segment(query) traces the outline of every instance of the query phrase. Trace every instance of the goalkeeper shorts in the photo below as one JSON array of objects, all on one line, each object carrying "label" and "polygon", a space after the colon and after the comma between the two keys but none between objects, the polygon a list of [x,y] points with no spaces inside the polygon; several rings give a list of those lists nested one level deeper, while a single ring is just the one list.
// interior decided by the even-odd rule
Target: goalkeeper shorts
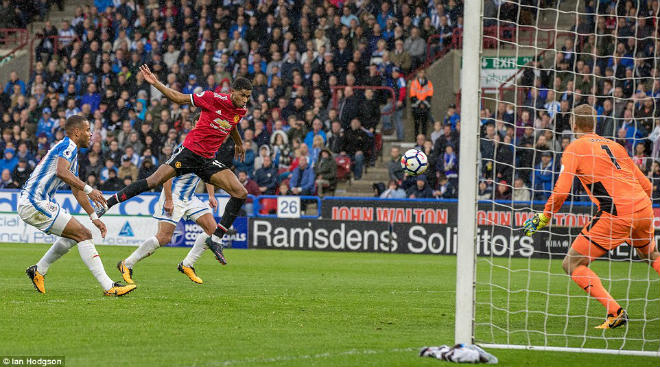
[{"label": "goalkeeper shorts", "polygon": [[645,254],[651,252],[655,249],[654,236],[654,226],[653,228],[654,215],[653,208],[650,206],[642,210],[627,216],[614,216],[605,212],[598,212],[587,226],[586,225],[573,243],[572,246],[576,251],[585,256],[595,259],[614,249],[623,243],[627,243],[641,252]]}]

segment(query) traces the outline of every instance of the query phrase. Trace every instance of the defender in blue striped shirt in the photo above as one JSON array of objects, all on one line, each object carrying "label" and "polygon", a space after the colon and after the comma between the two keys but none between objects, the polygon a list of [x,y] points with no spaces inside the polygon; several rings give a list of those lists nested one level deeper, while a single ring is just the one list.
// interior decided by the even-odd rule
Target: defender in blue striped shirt
[{"label": "defender in blue striped shirt", "polygon": [[[118,269],[126,282],[133,283],[133,268],[136,263],[153,253],[157,248],[170,242],[177,224],[184,217],[196,222],[204,231],[197,236],[194,246],[183,261],[178,264],[178,270],[186,275],[194,282],[200,284],[204,282],[197,275],[194,268],[194,264],[208,247],[205,242],[214,232],[217,226],[210,208],[216,208],[218,204],[214,196],[214,186],[210,184],[205,184],[209,195],[209,205],[203,203],[194,193],[201,179],[193,173],[188,173],[166,181],[154,211],[153,217],[159,221],[157,234],[143,243],[128,257],[117,264]],[[225,266],[226,260],[220,251],[220,257],[215,256]]]},{"label": "defender in blue striped shirt", "polygon": [[78,178],[78,148],[88,148],[91,137],[90,124],[83,116],[73,115],[68,118],[65,125],[66,137],[52,148],[42,159],[22,189],[18,204],[17,213],[24,222],[37,228],[45,233],[60,236],[37,264],[29,267],[26,272],[38,292],[45,293],[45,276],[50,265],[69,251],[71,247],[77,244],[82,259],[99,282],[108,296],[120,296],[128,293],[135,289],[135,285],[123,285],[112,281],[105,272],[103,265],[92,241],[92,233],[55,202],[53,196],[60,186],[69,185],[74,196],[104,237],[107,231],[104,223],[100,221],[91,203],[90,199],[98,206],[105,206],[106,202],[100,191],[94,189]]}]

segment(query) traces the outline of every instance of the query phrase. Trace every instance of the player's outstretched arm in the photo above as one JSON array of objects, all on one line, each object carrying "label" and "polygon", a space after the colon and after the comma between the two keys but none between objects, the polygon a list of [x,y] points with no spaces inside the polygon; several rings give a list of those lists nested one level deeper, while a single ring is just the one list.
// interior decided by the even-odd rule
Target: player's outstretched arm
[{"label": "player's outstretched arm", "polygon": [[536,232],[549,224],[553,214],[559,210],[569,195],[574,180],[576,169],[576,162],[571,155],[566,151],[562,160],[562,167],[561,172],[554,187],[551,195],[548,200],[542,213],[538,213],[526,220],[523,225],[523,231],[526,236],[530,236]]},{"label": "player's outstretched arm", "polygon": [[147,65],[142,65],[139,69],[146,81],[157,89],[166,97],[171,101],[180,105],[191,104],[191,95],[181,93],[162,84],[155,75],[152,73]]},{"label": "player's outstretched arm", "polygon": [[[105,207],[107,204],[105,199],[100,191],[94,189],[81,180],[74,174],[70,170],[70,162],[64,158],[60,157],[57,159],[56,176],[70,186],[74,190],[83,191],[98,207]],[[82,206],[82,201],[78,200]]]},{"label": "player's outstretched arm", "polygon": [[99,219],[94,209],[90,203],[88,198],[85,192],[72,187],[72,193],[81,206],[89,216],[93,223],[100,231],[103,238],[105,238],[107,231],[105,224]]}]

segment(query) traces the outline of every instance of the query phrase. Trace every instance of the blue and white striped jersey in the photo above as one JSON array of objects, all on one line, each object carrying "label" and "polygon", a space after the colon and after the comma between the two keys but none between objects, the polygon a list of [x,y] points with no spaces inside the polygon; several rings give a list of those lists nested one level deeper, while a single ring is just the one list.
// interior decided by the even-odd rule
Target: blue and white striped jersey
[{"label": "blue and white striped jersey", "polygon": [[58,158],[62,157],[71,163],[70,170],[74,175],[78,176],[78,161],[77,157],[78,149],[77,145],[67,137],[50,149],[37,166],[23,187],[21,193],[23,195],[27,195],[30,200],[45,200],[50,201],[59,187],[66,184],[56,175],[56,170]]},{"label": "blue and white striped jersey", "polygon": [[199,183],[201,179],[193,173],[189,173],[174,178],[172,184],[172,196],[173,200],[177,200],[184,201],[191,200]]}]

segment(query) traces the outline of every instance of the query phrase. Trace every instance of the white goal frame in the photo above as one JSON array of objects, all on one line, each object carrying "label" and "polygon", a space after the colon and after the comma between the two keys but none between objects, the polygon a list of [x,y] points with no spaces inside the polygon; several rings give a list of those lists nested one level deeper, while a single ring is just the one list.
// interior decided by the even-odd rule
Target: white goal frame
[{"label": "white goal frame", "polygon": [[[479,147],[479,114],[481,102],[480,75],[480,63],[482,51],[482,31],[483,1],[466,1],[464,11],[463,45],[462,54],[462,68],[460,76],[461,100],[461,125],[460,144],[462,148],[459,162],[461,173],[459,177],[458,212],[458,236],[456,282],[455,325],[455,343],[473,344],[475,339],[476,263],[477,229],[477,206]],[[641,351],[618,349],[579,348],[563,347],[503,344],[482,344],[483,347],[501,349],[552,351],[625,355],[652,357],[660,357],[660,351]]]}]

